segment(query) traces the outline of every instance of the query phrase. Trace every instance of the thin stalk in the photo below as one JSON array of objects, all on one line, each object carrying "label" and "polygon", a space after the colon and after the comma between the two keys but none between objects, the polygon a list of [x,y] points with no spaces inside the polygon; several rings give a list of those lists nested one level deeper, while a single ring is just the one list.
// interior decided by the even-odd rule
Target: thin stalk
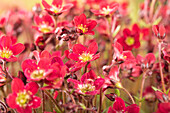
[{"label": "thin stalk", "polygon": [[165,85],[164,80],[163,71],[162,71],[161,58],[161,43],[160,41],[158,45],[159,53],[159,67],[160,71],[161,81],[164,94],[165,93],[166,93]]},{"label": "thin stalk", "polygon": [[56,107],[57,109],[58,110],[62,113],[63,113],[61,107],[59,106],[57,101],[55,100],[54,99],[48,91],[44,90],[45,93],[53,103]]},{"label": "thin stalk", "polygon": [[42,98],[42,113],[46,112],[45,111],[45,95],[44,90],[41,90]]},{"label": "thin stalk", "polygon": [[143,94],[144,85],[146,76],[146,71],[144,71],[143,74],[141,86],[139,99],[140,100],[139,103],[139,108],[141,108],[142,102],[141,102]]},{"label": "thin stalk", "polygon": [[128,95],[130,98],[133,104],[135,104],[135,102],[133,98],[129,92],[127,92],[129,91],[124,88],[122,88]]},{"label": "thin stalk", "polygon": [[86,66],[85,64],[84,75],[87,71],[87,67],[90,62],[87,62]]},{"label": "thin stalk", "polygon": [[102,87],[100,90],[100,99],[99,108],[98,112],[99,110],[99,113],[101,113],[102,107]]},{"label": "thin stalk", "polygon": [[153,17],[154,8],[156,1],[156,0],[152,0],[149,13],[150,21]]}]

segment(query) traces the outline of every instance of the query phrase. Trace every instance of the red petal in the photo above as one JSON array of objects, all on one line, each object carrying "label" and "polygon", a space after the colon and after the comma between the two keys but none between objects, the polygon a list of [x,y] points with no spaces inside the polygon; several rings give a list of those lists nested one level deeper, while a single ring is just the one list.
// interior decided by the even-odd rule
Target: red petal
[{"label": "red petal", "polygon": [[7,103],[9,106],[9,107],[14,108],[16,108],[17,104],[16,105],[16,100],[17,94],[15,93],[11,94],[10,93],[6,99]]},{"label": "red petal", "polygon": [[61,8],[62,4],[62,0],[53,0],[52,5],[57,6],[55,7],[59,7],[60,6]]},{"label": "red petal", "polygon": [[50,63],[51,63],[49,59],[45,58],[44,58],[40,59],[40,60],[38,64],[38,67],[41,69],[48,69],[50,65]]},{"label": "red petal", "polygon": [[37,97],[38,96],[33,96],[33,98],[31,102],[28,104],[32,104],[31,108],[32,106],[32,108],[36,108],[40,107],[41,103],[41,98]]},{"label": "red petal", "polygon": [[54,97],[52,98],[56,99],[58,95],[58,91],[55,91],[54,93]]},{"label": "red petal", "polygon": [[51,6],[44,0],[42,0],[42,5],[47,9],[51,8]]},{"label": "red petal", "polygon": [[88,25],[88,30],[91,31],[97,24],[98,23],[94,20],[91,20],[90,24],[89,22]]},{"label": "red petal", "polygon": [[111,107],[110,106],[107,113],[116,113],[116,111]]},{"label": "red petal", "polygon": [[0,40],[0,45],[3,47],[11,48],[9,47],[12,45],[12,41],[10,37],[6,36],[2,36]]},{"label": "red petal", "polygon": [[166,30],[164,26],[162,25],[160,25],[159,28],[159,32],[160,36],[164,37],[165,36]]},{"label": "red petal", "polygon": [[64,5],[62,10],[63,12],[68,10],[72,8],[74,5],[72,4],[68,4]]},{"label": "red petal", "polygon": [[123,31],[124,36],[130,36],[131,35],[131,31],[129,29],[125,28]]},{"label": "red petal", "polygon": [[148,53],[145,58],[145,59],[149,64],[153,64],[154,63],[156,59],[154,54],[152,53]]},{"label": "red petal", "polygon": [[30,59],[28,59],[24,61],[21,66],[24,72],[26,70],[24,69],[29,69],[31,71],[37,69],[37,65],[35,61]]},{"label": "red petal", "polygon": [[24,84],[21,79],[17,78],[14,78],[11,84],[12,84],[12,88],[11,88],[13,93],[16,92],[16,93],[22,90],[23,90],[24,86]]},{"label": "red petal", "polygon": [[139,113],[140,109],[139,108],[136,104],[133,104],[131,105],[127,107],[126,106],[125,112],[130,113]]},{"label": "red petal", "polygon": [[36,49],[34,52],[33,50],[33,54],[35,58],[37,61],[38,63],[40,59],[39,53]]},{"label": "red petal", "polygon": [[96,88],[96,90],[99,90],[101,88],[105,81],[103,78],[98,78],[94,83],[94,84]]},{"label": "red petal", "polygon": [[88,48],[87,51],[88,52],[91,54],[95,54],[97,52],[98,48],[98,45],[95,41],[91,43]]},{"label": "red petal", "polygon": [[123,111],[125,108],[125,104],[123,100],[119,97],[115,98],[115,101],[113,105],[113,109],[115,109],[117,111]]},{"label": "red petal", "polygon": [[73,53],[80,54],[81,54],[87,50],[88,49],[81,44],[75,44],[73,47]]},{"label": "red petal", "polygon": [[19,43],[14,45],[11,47],[11,49],[14,55],[16,55],[22,52],[25,48],[25,46],[23,44]]},{"label": "red petal", "polygon": [[31,92],[32,92],[32,95],[35,95],[37,92],[39,87],[37,83],[33,82],[29,82],[31,83],[26,84],[26,89]]},{"label": "red petal", "polygon": [[74,17],[74,22],[76,26],[83,24],[84,26],[86,23],[86,15],[84,14],[82,14],[79,16]]},{"label": "red petal", "polygon": [[155,35],[158,35],[159,31],[158,30],[158,26],[156,25],[155,24],[152,28],[153,31]]}]

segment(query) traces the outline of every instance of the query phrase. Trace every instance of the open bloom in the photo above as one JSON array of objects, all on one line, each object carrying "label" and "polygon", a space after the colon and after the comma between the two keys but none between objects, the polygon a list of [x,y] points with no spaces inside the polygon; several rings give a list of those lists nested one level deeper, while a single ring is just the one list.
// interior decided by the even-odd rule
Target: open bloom
[{"label": "open bloom", "polygon": [[31,82],[25,85],[27,86],[24,86],[24,84],[21,79],[17,78],[15,78],[14,80],[13,78],[12,85],[12,93],[8,95],[7,100],[7,104],[13,109],[18,109],[16,110],[20,113],[30,113],[32,112],[32,108],[38,108],[41,104],[41,99],[39,97],[35,96],[34,96],[37,92],[39,87],[36,82]]},{"label": "open bloom", "polygon": [[102,2],[100,6],[100,9],[99,10],[93,9],[90,10],[96,15],[107,16],[113,15],[114,12],[118,10],[118,5],[119,7],[118,3],[114,3],[108,4],[104,2],[105,3]]},{"label": "open bloom", "polygon": [[83,34],[87,34],[94,35],[94,31],[91,30],[97,25],[97,22],[95,20],[87,19],[86,20],[86,15],[84,14],[82,14],[79,16],[74,17],[74,21],[73,19],[74,24],[76,27],[78,32]]},{"label": "open bloom", "polygon": [[112,63],[116,62],[116,63],[120,64],[129,61],[127,62],[131,61],[134,61],[135,59],[135,58],[132,53],[131,51],[123,51],[123,47],[120,43],[116,42],[113,44],[114,49],[114,53]]},{"label": "open bloom", "polygon": [[46,58],[41,58],[39,62],[38,63],[34,60],[30,59],[25,60],[22,64],[22,68],[24,72],[24,73],[28,80],[39,81],[46,78],[51,72],[52,74],[53,69],[50,69],[50,60]]},{"label": "open bloom", "polygon": [[67,11],[73,7],[73,3],[72,5],[71,3],[63,5],[62,2],[64,1],[60,0],[53,0],[52,4],[50,5],[44,0],[42,0],[42,3],[45,8],[45,9],[49,14],[54,15],[58,15],[62,14],[62,13]]},{"label": "open bloom", "polygon": [[76,63],[78,64],[75,64],[75,66],[80,67],[82,67],[86,65],[88,61],[89,62],[97,59],[100,57],[100,53],[96,54],[97,50],[98,50],[98,46],[96,42],[92,42],[87,49],[86,47],[85,47],[81,44],[75,44],[73,47],[73,53],[71,53],[69,54],[69,58],[79,62]]},{"label": "open bloom", "polygon": [[95,71],[90,70],[92,71],[90,71],[87,73],[86,73],[82,76],[80,81],[73,79],[70,78],[66,81],[71,82],[75,83],[74,84],[74,88],[75,88],[77,93],[84,95],[94,95],[98,93],[100,88],[101,88],[104,83],[105,80],[102,78],[97,78],[97,77],[94,72]]},{"label": "open bloom", "polygon": [[45,34],[52,33],[54,32],[55,25],[55,21],[53,19],[49,14],[44,14],[46,15],[41,15],[37,16],[37,14],[34,18],[35,24],[38,26],[33,26],[33,28],[34,28],[38,31]]},{"label": "open bloom", "polygon": [[123,31],[123,36],[121,37],[117,40],[124,48],[124,50],[132,50],[134,48],[139,48],[140,47],[139,34],[139,30],[140,32],[138,25],[136,24],[134,24],[132,28],[132,30],[130,30],[127,28],[126,27]]},{"label": "open bloom", "polygon": [[25,46],[24,45],[20,43],[14,44],[12,44],[12,41],[10,37],[6,36],[2,36],[0,39],[0,59],[7,60],[5,61],[12,62],[17,61],[17,57],[14,56],[17,55],[22,52],[25,48]]},{"label": "open bloom", "polygon": [[135,104],[129,105],[131,106],[126,107],[124,102],[120,97],[116,97],[115,100],[114,105],[113,103],[113,107],[109,107],[108,113],[139,113],[139,107]]}]

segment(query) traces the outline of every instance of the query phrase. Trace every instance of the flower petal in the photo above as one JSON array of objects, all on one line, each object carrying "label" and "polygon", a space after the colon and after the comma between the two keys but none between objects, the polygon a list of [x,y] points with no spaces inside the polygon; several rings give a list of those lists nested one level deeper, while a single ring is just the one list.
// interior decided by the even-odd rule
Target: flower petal
[{"label": "flower petal", "polygon": [[32,95],[35,95],[37,92],[39,87],[37,83],[33,82],[29,82],[31,83],[26,84],[26,89],[31,92],[32,92]]},{"label": "flower petal", "polygon": [[12,83],[12,90],[13,94],[15,91],[16,93],[22,90],[23,90],[24,86],[24,84],[21,79],[17,78],[15,78],[13,79],[11,85]]},{"label": "flower petal", "polygon": [[24,52],[25,46],[23,44],[19,43],[14,45],[11,47],[11,49],[14,55],[16,55],[22,52],[23,50]]}]

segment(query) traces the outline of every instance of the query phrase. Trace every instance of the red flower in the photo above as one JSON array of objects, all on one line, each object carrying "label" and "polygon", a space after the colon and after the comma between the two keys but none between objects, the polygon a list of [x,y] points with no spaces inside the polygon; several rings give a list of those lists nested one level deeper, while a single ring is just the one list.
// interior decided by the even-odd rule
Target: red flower
[{"label": "red flower", "polygon": [[116,63],[120,64],[124,62],[128,62],[133,61],[134,63],[135,58],[132,53],[131,51],[123,51],[123,49],[122,45],[117,42],[116,42],[113,44],[114,50],[113,60],[112,63],[116,62]]},{"label": "red flower", "polygon": [[72,60],[78,61],[77,64],[74,64],[78,67],[82,67],[86,65],[88,61],[89,62],[97,59],[100,57],[100,53],[96,54],[97,50],[98,50],[98,46],[96,42],[92,42],[87,49],[86,47],[85,47],[81,44],[75,44],[73,47],[73,53],[71,53],[69,54],[69,58],[74,59]]},{"label": "red flower", "polygon": [[13,109],[18,109],[16,110],[20,113],[30,113],[32,112],[32,108],[38,108],[41,104],[41,99],[39,97],[35,96],[34,96],[37,92],[39,87],[36,82],[31,82],[25,85],[27,86],[24,86],[24,84],[21,79],[17,78],[15,78],[14,80],[13,78],[12,84],[12,88],[11,86],[12,92],[12,94],[9,94],[7,98],[7,104]]},{"label": "red flower", "polygon": [[135,104],[133,104],[127,107],[125,107],[125,103],[124,102],[120,97],[116,97],[115,100],[114,105],[113,103],[113,107],[109,107],[108,113],[120,113],[118,112],[125,113],[139,113],[139,107]]},{"label": "red flower", "polygon": [[54,69],[50,69],[49,63],[50,65],[50,60],[45,58],[42,58],[38,63],[34,60],[29,59],[25,60],[22,64],[22,68],[24,72],[24,73],[28,80],[39,81],[46,78],[53,70]]},{"label": "red flower", "polygon": [[162,40],[163,39],[165,38],[166,34],[166,30],[164,26],[163,25],[157,26],[159,25],[154,25],[152,28],[152,29],[154,33],[157,38]]},{"label": "red flower", "polygon": [[118,3],[114,3],[108,4],[106,2],[102,2],[100,5],[100,9],[99,10],[91,9],[92,12],[96,15],[106,16],[110,16],[113,15],[114,12],[118,10],[119,3],[118,5]]},{"label": "red flower", "polygon": [[95,20],[87,19],[86,20],[86,15],[84,14],[82,14],[79,16],[74,17],[74,20],[73,21],[75,25],[76,26],[79,33],[86,34],[94,35],[94,31],[91,30],[97,25],[97,22]]},{"label": "red flower", "polygon": [[55,22],[51,16],[47,14],[43,15],[42,17],[42,15],[38,16],[36,15],[34,18],[34,20],[37,26],[33,26],[33,28],[34,28],[38,31],[45,34],[52,33],[54,32],[55,24]]},{"label": "red flower", "polygon": [[158,109],[156,113],[169,113],[170,109],[170,102],[167,102],[163,103],[159,103],[158,105]]},{"label": "red flower", "polygon": [[70,78],[66,81],[71,82],[75,83],[74,84],[74,88],[75,88],[77,93],[85,95],[96,95],[99,91],[100,87],[101,88],[105,81],[103,78],[97,78],[97,76],[96,76],[94,71],[90,70],[92,71],[90,71],[87,73],[86,73],[82,76],[80,81],[73,79]]},{"label": "red flower", "polygon": [[141,66],[142,69],[151,69],[156,59],[154,54],[153,53],[149,53],[144,57],[146,58],[141,57],[143,56],[137,55],[136,59],[137,63],[137,65]]},{"label": "red flower", "polygon": [[105,75],[105,82],[104,87],[103,85],[104,90],[108,88],[109,87],[113,87],[111,86],[115,85],[120,88],[122,87],[120,81],[120,79],[118,75],[119,75],[119,68],[116,66],[115,66],[111,68],[109,73],[106,77]]},{"label": "red flower", "polygon": [[0,59],[7,60],[5,61],[12,62],[17,61],[17,57],[14,56],[17,55],[22,52],[25,48],[25,46],[24,45],[20,43],[14,44],[12,44],[12,41],[10,37],[6,36],[2,36],[0,39]]},{"label": "red flower", "polygon": [[123,31],[123,36],[118,39],[117,41],[124,47],[124,50],[132,50],[134,48],[139,48],[140,47],[139,34],[139,28],[137,24],[134,24],[132,28],[132,31],[131,31],[127,28],[126,27]]},{"label": "red flower", "polygon": [[71,3],[63,5],[62,2],[64,1],[60,0],[53,0],[52,4],[50,5],[44,0],[42,0],[42,3],[45,8],[45,9],[49,14],[57,16],[55,15],[59,15],[62,14],[62,13],[67,11],[73,7],[73,3],[72,5]]}]

